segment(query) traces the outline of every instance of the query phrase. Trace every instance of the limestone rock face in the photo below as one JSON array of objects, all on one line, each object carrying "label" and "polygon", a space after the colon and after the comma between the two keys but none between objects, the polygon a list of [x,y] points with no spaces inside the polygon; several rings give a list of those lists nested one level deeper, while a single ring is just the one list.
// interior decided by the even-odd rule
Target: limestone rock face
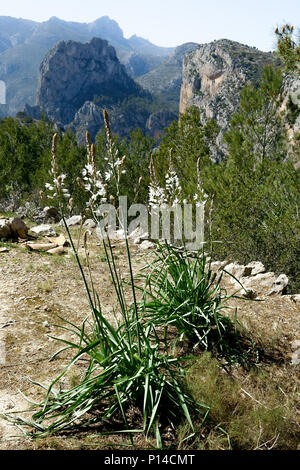
[{"label": "limestone rock face", "polygon": [[87,101],[93,101],[95,97],[112,97],[116,100],[140,93],[140,88],[127,74],[124,66],[120,64],[114,48],[105,40],[94,38],[88,43],[83,43],[72,41],[61,41],[48,52],[43,61],[40,68],[37,98],[37,103],[45,112],[49,119],[56,121],[64,125],[68,124],[73,120],[76,113]]},{"label": "limestone rock face", "polygon": [[284,77],[283,86],[283,101],[281,109],[286,114],[286,118],[288,130],[288,134],[291,141],[292,142],[294,138],[295,134],[300,132],[300,76],[289,74]]},{"label": "limestone rock face", "polygon": [[197,106],[201,110],[203,123],[212,118],[216,120],[221,129],[218,139],[219,155],[214,156],[216,160],[221,159],[226,149],[222,143],[222,138],[228,127],[231,116],[238,110],[240,91],[248,81],[257,83],[264,65],[275,63],[273,54],[259,51],[255,48],[250,47],[225,39],[206,44],[200,45],[197,49],[186,56],[183,63],[183,80],[181,89],[180,112],[184,113],[190,106]]}]

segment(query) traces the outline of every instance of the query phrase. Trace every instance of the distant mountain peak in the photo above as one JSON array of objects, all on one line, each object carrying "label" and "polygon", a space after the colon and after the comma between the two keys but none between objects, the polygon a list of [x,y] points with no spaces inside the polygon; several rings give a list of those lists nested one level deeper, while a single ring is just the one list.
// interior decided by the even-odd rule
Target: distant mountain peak
[{"label": "distant mountain peak", "polygon": [[88,24],[89,30],[95,34],[99,35],[112,36],[119,39],[124,39],[124,35],[122,30],[117,22],[109,17],[110,16],[104,16],[97,19],[93,22]]}]

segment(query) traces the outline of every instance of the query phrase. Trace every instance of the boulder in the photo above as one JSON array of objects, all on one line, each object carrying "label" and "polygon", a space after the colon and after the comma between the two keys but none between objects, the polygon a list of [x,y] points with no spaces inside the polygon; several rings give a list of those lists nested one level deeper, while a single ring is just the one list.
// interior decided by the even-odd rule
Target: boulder
[{"label": "boulder", "polygon": [[5,219],[1,219],[0,222],[0,239],[9,239],[11,235],[11,226],[9,220]]},{"label": "boulder", "polygon": [[40,236],[51,237],[56,237],[57,235],[55,231],[51,226],[52,225],[38,225],[40,226],[33,227],[30,231]]},{"label": "boulder", "polygon": [[22,219],[17,217],[17,218],[10,219],[10,223],[12,236],[14,238],[28,239],[28,233],[29,229],[25,223]]},{"label": "boulder", "polygon": [[220,261],[212,262],[210,265],[211,270],[215,272],[217,272],[222,271],[228,264],[229,266],[229,261],[225,261]]},{"label": "boulder", "polygon": [[249,263],[246,267],[247,270],[249,270],[250,274],[247,275],[251,276],[256,276],[257,274],[261,274],[266,273],[266,269],[264,265],[260,262],[251,262],[253,263]]},{"label": "boulder", "polygon": [[274,282],[272,286],[272,288],[268,295],[270,296],[275,295],[280,295],[284,293],[288,285],[289,281],[288,277],[284,274],[281,274]]},{"label": "boulder", "polygon": [[[231,263],[222,268],[228,273],[235,277],[235,278],[239,280],[244,277],[248,277],[251,273],[251,268],[249,268],[243,265],[240,265],[235,263]],[[235,280],[233,279],[232,279],[233,281]]]},{"label": "boulder", "polygon": [[96,222],[92,219],[87,219],[89,220],[86,220],[83,226],[84,228],[89,229],[93,229],[97,227],[97,226]]},{"label": "boulder", "polygon": [[[80,216],[74,216],[66,220],[66,223],[68,227],[71,227],[79,225],[82,223],[82,216],[78,215]],[[64,226],[64,223],[62,219],[59,225],[61,226]]]},{"label": "boulder", "polygon": [[56,222],[59,222],[60,218],[58,209],[54,207],[46,207],[43,209],[43,213],[46,220],[51,219],[52,219]]},{"label": "boulder", "polygon": [[156,244],[150,241],[146,240],[144,241],[139,245],[140,249],[145,250],[145,251],[148,250],[154,249],[156,246]]},{"label": "boulder", "polygon": [[[273,287],[276,280],[276,275],[272,272],[266,273],[258,274],[252,277],[245,277],[240,279],[240,283],[241,283],[244,289],[241,290],[241,294],[247,297],[250,290],[252,299],[260,295],[267,295]],[[237,282],[235,287],[238,287]]]},{"label": "boulder", "polygon": [[[300,305],[300,294],[295,294],[297,295],[293,295],[289,298],[294,302],[295,302],[295,303]],[[300,348],[300,345],[299,346]]]}]

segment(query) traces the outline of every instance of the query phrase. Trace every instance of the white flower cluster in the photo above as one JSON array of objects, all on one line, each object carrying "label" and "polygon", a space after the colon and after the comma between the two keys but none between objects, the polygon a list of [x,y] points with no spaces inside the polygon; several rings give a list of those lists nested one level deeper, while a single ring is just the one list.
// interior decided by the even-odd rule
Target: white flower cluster
[{"label": "white flower cluster", "polygon": [[51,171],[51,172],[53,176],[53,182],[52,184],[48,183],[45,184],[45,188],[47,193],[47,198],[50,199],[54,199],[58,197],[58,196],[62,196],[67,199],[71,197],[69,193],[69,190],[65,187],[64,183],[66,176],[65,174],[60,175],[56,177],[53,173],[53,167]]},{"label": "white flower cluster", "polygon": [[155,156],[151,155],[150,166],[150,175],[149,196],[149,206],[153,208],[158,207],[164,205],[167,201],[166,197],[165,190],[159,186],[156,175],[155,167],[154,162],[154,157]]},{"label": "white flower cluster", "polygon": [[196,202],[196,206],[199,207],[206,204],[208,197],[208,195],[204,192],[202,188],[200,188],[199,191],[199,193],[194,195],[194,201]]},{"label": "white flower cluster", "polygon": [[102,178],[100,171],[97,171],[94,165],[90,163],[87,163],[82,172],[84,188],[89,195],[89,200],[87,203],[87,207],[92,207],[99,202],[103,203],[107,202],[106,194],[107,195],[106,187],[103,183]]},{"label": "white flower cluster", "polygon": [[173,206],[180,203],[180,197],[182,189],[180,185],[178,176],[175,170],[171,170],[166,174],[165,181],[165,186],[169,201],[172,205]]},{"label": "white flower cluster", "polygon": [[126,170],[122,169],[124,167],[125,161],[125,155],[122,159],[118,158],[118,154],[119,152],[117,149],[114,153],[114,157],[110,160],[109,158],[105,158],[106,162],[107,160],[108,167],[107,171],[105,173],[105,181],[108,182],[115,176],[118,180],[119,182],[121,174],[126,174]]},{"label": "white flower cluster", "polygon": [[164,189],[159,187],[157,184],[153,184],[151,183],[149,187],[149,206],[152,207],[156,207],[164,205],[167,202]]},{"label": "white flower cluster", "polygon": [[52,146],[52,156],[51,169],[50,174],[52,181],[51,183],[46,183],[45,186],[46,191],[46,195],[48,199],[55,199],[62,196],[65,200],[70,198],[69,190],[65,187],[65,183],[66,175],[64,174],[59,175],[58,172],[57,154],[56,156],[57,146],[58,135],[57,133],[53,135]]},{"label": "white flower cluster", "polygon": [[116,185],[117,194],[119,197],[119,186],[120,180],[122,175],[126,174],[124,167],[126,160],[126,155],[121,159],[119,156],[119,151],[116,147],[113,138],[110,126],[109,118],[108,113],[104,109],[103,114],[105,125],[107,141],[106,145],[107,149],[107,153],[108,157],[106,159],[108,168],[105,174],[105,180],[109,183],[114,178]]}]

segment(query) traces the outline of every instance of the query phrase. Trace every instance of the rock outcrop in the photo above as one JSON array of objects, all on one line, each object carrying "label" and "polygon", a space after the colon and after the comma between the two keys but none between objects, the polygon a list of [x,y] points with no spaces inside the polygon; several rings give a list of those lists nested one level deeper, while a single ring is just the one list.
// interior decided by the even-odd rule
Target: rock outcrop
[{"label": "rock outcrop", "polygon": [[215,159],[222,158],[225,148],[222,140],[224,133],[228,128],[231,115],[238,110],[240,92],[244,85],[249,81],[257,83],[264,65],[276,63],[272,53],[267,53],[229,40],[223,39],[207,44],[201,45],[194,51],[185,56],[183,67],[183,78],[180,101],[180,112],[184,113],[190,106],[197,106],[202,111],[202,118],[204,122],[212,118],[216,120],[221,129],[217,142],[220,150]]},{"label": "rock outcrop", "polygon": [[21,218],[15,217],[16,218],[6,219],[0,219],[0,239],[8,240],[9,239],[19,239],[17,238],[24,239],[24,240],[28,238],[28,232],[29,230],[27,226]]},{"label": "rock outcrop", "polygon": [[74,118],[77,111],[88,101],[100,100],[109,97],[113,102],[131,96],[138,96],[143,94],[141,89],[127,74],[124,66],[120,64],[114,48],[105,40],[94,38],[90,42],[85,44],[73,41],[61,41],[53,48],[49,52],[44,59],[40,67],[40,71],[37,98],[37,103],[45,112],[49,119],[56,121],[64,125],[69,124]]},{"label": "rock outcrop", "polygon": [[288,131],[288,133],[291,143],[295,142],[294,141],[295,134],[300,133],[300,77],[292,74],[289,74],[284,77],[283,86],[283,101],[281,109],[285,113]]},{"label": "rock outcrop", "polygon": [[89,41],[94,37],[105,39],[115,48],[120,62],[126,66],[127,71],[132,77],[136,77],[155,68],[171,54],[174,49],[156,46],[141,38],[133,37],[129,39],[125,38],[122,30],[115,21],[106,16],[89,23],[81,23],[65,21],[55,17],[41,23],[22,19],[0,16],[0,77],[7,85],[7,106],[0,105],[0,116],[14,115],[24,108],[25,102],[32,106],[35,102],[39,66],[45,54],[61,40],[72,40],[84,43]]},{"label": "rock outcrop", "polygon": [[210,268],[213,272],[223,273],[223,276],[226,282],[230,284],[235,293],[251,299],[267,296],[282,295],[286,293],[286,289],[289,283],[289,279],[285,274],[281,274],[278,276],[273,272],[266,272],[265,266],[260,262],[252,262],[245,266],[240,264],[227,261],[217,262],[211,263]]}]

